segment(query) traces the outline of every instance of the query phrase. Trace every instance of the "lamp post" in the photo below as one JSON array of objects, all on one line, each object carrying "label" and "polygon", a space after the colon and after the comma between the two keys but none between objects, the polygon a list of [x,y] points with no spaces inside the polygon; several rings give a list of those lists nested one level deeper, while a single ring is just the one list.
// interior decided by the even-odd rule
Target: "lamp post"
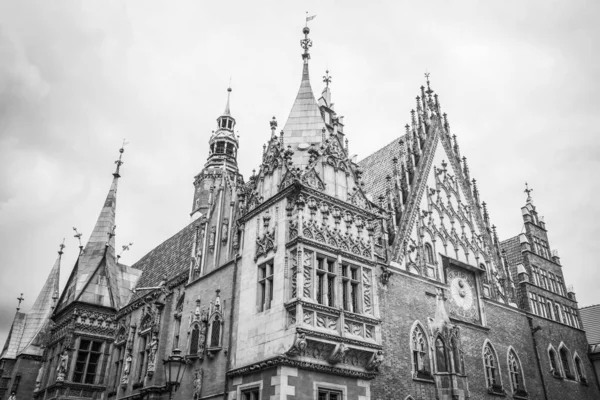
[{"label": "lamp post", "polygon": [[164,369],[166,386],[170,393],[170,399],[172,400],[175,392],[180,384],[186,367],[187,362],[183,356],[181,356],[181,350],[177,349],[174,349],[171,355],[165,360],[163,360]]}]

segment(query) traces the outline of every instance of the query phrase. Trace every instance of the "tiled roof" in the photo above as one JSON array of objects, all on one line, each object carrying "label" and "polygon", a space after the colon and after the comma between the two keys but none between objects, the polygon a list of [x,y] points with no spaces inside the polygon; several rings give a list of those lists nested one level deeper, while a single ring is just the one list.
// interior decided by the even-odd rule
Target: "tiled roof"
[{"label": "tiled roof", "polygon": [[14,319],[3,349],[0,355],[0,359],[16,359],[18,352],[18,348],[21,340],[26,319],[26,314],[21,312],[17,312]]},{"label": "tiled roof", "polygon": [[298,148],[298,144],[304,144],[321,143],[322,139],[322,129],[325,128],[325,124],[311,87],[309,77],[308,60],[304,61],[301,84],[297,95],[283,130],[284,134],[284,143],[291,146],[294,153],[292,157],[292,161],[295,166],[302,166],[308,164],[310,156],[306,148]]},{"label": "tiled roof", "polygon": [[521,247],[519,239],[519,235],[500,242],[500,246],[501,250],[506,251],[506,256],[508,263],[511,267],[515,266],[523,262],[523,259],[521,251]]},{"label": "tiled roof", "polygon": [[365,184],[364,191],[372,195],[372,199],[376,204],[379,195],[385,195],[386,189],[386,175],[392,175],[393,157],[401,158],[401,148],[399,143],[404,137],[404,135],[393,140],[392,142],[378,150],[358,163],[363,172],[362,180]]},{"label": "tiled roof", "polygon": [[600,304],[581,308],[579,311],[589,344],[600,344]]},{"label": "tiled roof", "polygon": [[156,286],[163,280],[165,273],[168,280],[172,279],[190,267],[191,254],[195,228],[198,223],[198,220],[192,222],[177,233],[152,250],[131,267],[142,271],[142,275],[135,287],[151,287]]}]

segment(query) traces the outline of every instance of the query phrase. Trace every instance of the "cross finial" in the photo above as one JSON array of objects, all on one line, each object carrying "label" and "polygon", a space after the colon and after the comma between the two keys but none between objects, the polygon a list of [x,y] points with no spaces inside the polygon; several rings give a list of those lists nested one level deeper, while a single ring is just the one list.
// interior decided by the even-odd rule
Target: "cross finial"
[{"label": "cross finial", "polygon": [[328,87],[331,82],[332,77],[329,74],[329,70],[326,70],[326,74],[327,75],[323,76],[323,82],[326,83],[326,87]]},{"label": "cross finial", "polygon": [[79,248],[82,249],[83,247],[81,243],[81,239],[82,233],[78,232],[77,228],[75,227],[73,227],[73,230],[75,233],[74,237],[78,239],[79,244]]},{"label": "cross finial", "polygon": [[64,243],[65,243],[65,238],[63,238],[63,240],[61,244],[59,245],[59,249],[58,254],[61,255],[63,254],[63,249],[66,247]]},{"label": "cross finial", "polygon": [[119,260],[124,252],[130,250],[130,246],[134,245],[133,244],[131,241],[130,243],[126,245],[122,245],[122,250],[118,256],[117,254],[117,260]]},{"label": "cross finial", "polygon": [[124,163],[122,160],[122,156],[124,152],[124,148],[128,143],[124,138],[123,141],[121,148],[119,150],[119,159],[114,163],[117,165],[115,173],[113,173],[113,176],[117,178],[121,177],[120,176],[119,172],[120,170],[120,166]]},{"label": "cross finial", "polygon": [[427,93],[430,94],[433,92],[430,88],[430,81],[429,79],[430,73],[426,70],[425,74],[424,74],[426,78],[427,88]]},{"label": "cross finial", "polygon": [[23,292],[22,294],[21,292],[20,297],[17,298],[18,302],[17,312],[18,311],[20,310],[20,305],[23,300],[24,302]]},{"label": "cross finial", "polygon": [[525,182],[526,190],[525,188],[524,192],[527,193],[527,204],[531,204],[532,202],[531,191],[532,193],[533,189],[530,189],[527,182]]}]

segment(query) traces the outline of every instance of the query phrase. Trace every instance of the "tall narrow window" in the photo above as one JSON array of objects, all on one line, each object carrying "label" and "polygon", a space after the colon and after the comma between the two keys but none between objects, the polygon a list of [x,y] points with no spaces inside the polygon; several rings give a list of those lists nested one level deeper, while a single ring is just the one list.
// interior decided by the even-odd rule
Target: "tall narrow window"
[{"label": "tall narrow window", "polygon": [[436,363],[437,365],[437,372],[448,372],[447,358],[446,349],[444,342],[438,337],[435,342]]},{"label": "tall narrow window", "polygon": [[412,350],[413,368],[415,372],[419,372],[429,374],[429,361],[427,355],[427,340],[425,335],[421,327],[417,325],[412,332],[411,343]]},{"label": "tall narrow window", "polygon": [[562,277],[558,276],[557,277],[557,282],[559,294],[563,295],[564,297],[566,294],[566,292],[564,284]]},{"label": "tall narrow window", "polygon": [[125,346],[124,345],[120,346],[116,346],[114,350],[113,361],[114,359],[114,367],[112,381],[112,387],[117,387],[119,383],[119,378],[121,373],[121,369],[123,364],[125,350]]},{"label": "tall narrow window", "polygon": [[430,264],[434,264],[434,259],[433,250],[431,244],[427,243],[426,242],[424,247],[425,251],[425,259],[426,263]]},{"label": "tall narrow window", "polygon": [[361,311],[359,307],[360,289],[360,268],[358,267],[344,264],[342,267],[342,301],[344,310],[357,313]]},{"label": "tall narrow window", "polygon": [[316,299],[318,303],[332,307],[335,307],[335,283],[336,273],[335,269],[336,265],[335,260],[324,257],[317,257],[317,269],[316,273],[317,279],[317,288]]},{"label": "tall narrow window", "polygon": [[199,341],[199,333],[200,333],[198,324],[194,324],[192,328],[190,340],[190,344],[189,353],[191,355],[195,355],[198,353]]},{"label": "tall narrow window", "polygon": [[84,339],[81,339],[78,350],[73,378],[73,382],[78,383],[94,384],[102,350],[103,342]]},{"label": "tall narrow window", "polygon": [[540,315],[545,318],[547,318],[546,310],[546,300],[543,296],[539,296],[539,300],[540,308],[539,306],[540,312],[539,316]]},{"label": "tall narrow window", "polygon": [[554,312],[555,320],[559,322],[563,322],[561,313],[560,306],[558,303],[555,303],[554,306]]},{"label": "tall narrow window", "polygon": [[541,287],[543,287],[545,289],[549,289],[548,284],[547,276],[547,272],[543,269],[540,270],[541,278]]},{"label": "tall narrow window", "polygon": [[225,152],[225,142],[220,141],[216,143],[216,152],[217,154],[221,154]]},{"label": "tall narrow window", "polygon": [[570,359],[569,352],[564,346],[559,349],[559,353],[562,365],[565,375],[566,378],[573,379],[574,377],[571,371],[569,359]]},{"label": "tall narrow window", "polygon": [[497,375],[497,363],[495,355],[490,345],[486,344],[484,348],[484,360],[486,379],[487,384],[488,388],[492,388],[498,386]]},{"label": "tall narrow window", "polygon": [[538,286],[542,285],[541,284],[540,281],[540,277],[539,268],[535,266],[532,266],[532,279],[534,284]]},{"label": "tall narrow window", "polygon": [[548,272],[548,275],[550,283],[550,288],[552,292],[557,293],[558,293],[557,283],[556,280],[556,276],[554,273],[550,272]]},{"label": "tall narrow window", "polygon": [[538,303],[538,299],[536,294],[530,292],[529,294],[530,300],[530,304],[531,312],[537,315],[540,315]]},{"label": "tall narrow window", "polygon": [[139,342],[138,354],[137,365],[137,378],[136,382],[142,382],[145,376],[146,363],[147,359],[146,354],[147,356],[147,351],[146,347],[147,341],[147,336],[146,335],[142,336]]},{"label": "tall narrow window", "polygon": [[258,309],[260,313],[261,312],[270,309],[273,295],[273,279],[274,269],[273,262],[272,260],[259,266],[259,279],[258,283],[259,287]]},{"label": "tall narrow window", "polygon": [[220,347],[221,327],[221,321],[219,317],[219,315],[216,315],[212,323],[211,336],[211,347]]},{"label": "tall narrow window", "polygon": [[561,376],[560,371],[558,368],[557,358],[556,353],[551,347],[548,352],[549,356],[550,363],[552,371],[555,376]]},{"label": "tall narrow window", "polygon": [[575,370],[577,375],[577,379],[581,382],[583,383],[587,383],[587,379],[586,379],[584,374],[583,373],[583,369],[582,364],[580,359],[577,354],[574,358]]},{"label": "tall narrow window", "polygon": [[485,265],[484,264],[480,264],[480,270],[481,268],[483,272],[481,275],[482,282],[484,285],[488,285],[489,283],[489,281],[487,273],[487,269]]},{"label": "tall narrow window", "polygon": [[509,354],[508,359],[509,374],[510,376],[512,389],[514,393],[519,392],[517,391],[523,390],[521,372],[519,363],[515,353],[511,350]]},{"label": "tall narrow window", "polygon": [[573,321],[573,326],[577,328],[580,328],[580,326],[577,309],[573,308],[571,309],[572,313]]},{"label": "tall narrow window", "polygon": [[458,342],[456,338],[452,338],[451,342],[454,373],[461,374],[463,373],[462,359]]}]

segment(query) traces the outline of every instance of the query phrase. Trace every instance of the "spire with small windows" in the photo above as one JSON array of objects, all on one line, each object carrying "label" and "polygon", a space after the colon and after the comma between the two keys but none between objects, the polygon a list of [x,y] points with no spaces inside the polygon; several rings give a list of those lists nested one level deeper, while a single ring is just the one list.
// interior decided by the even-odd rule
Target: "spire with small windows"
[{"label": "spire with small windows", "polygon": [[230,98],[232,90],[230,86],[227,90],[227,100],[225,109],[222,115],[217,118],[217,129],[211,136],[209,142],[209,155],[204,168],[225,168],[229,171],[234,172],[238,172],[237,159],[237,155],[239,142],[234,130],[236,122],[231,114],[230,107]]}]

